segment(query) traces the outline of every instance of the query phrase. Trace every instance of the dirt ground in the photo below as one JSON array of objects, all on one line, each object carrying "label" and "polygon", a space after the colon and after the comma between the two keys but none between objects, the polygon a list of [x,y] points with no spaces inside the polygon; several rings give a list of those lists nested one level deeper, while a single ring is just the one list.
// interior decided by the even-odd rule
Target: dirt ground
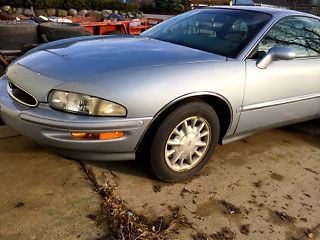
[{"label": "dirt ground", "polygon": [[[207,167],[196,177],[186,182],[173,184],[168,184],[154,180],[142,168],[139,162],[82,162],[83,169],[78,162],[69,160],[53,155],[29,139],[21,136],[5,126],[0,127],[0,240],[27,239],[67,239],[110,240],[112,231],[118,231],[119,215],[127,217],[129,224],[134,215],[149,223],[149,229],[155,233],[160,229],[169,228],[167,239],[188,239],[192,240],[217,239],[223,240],[240,239],[256,239],[289,240],[320,239],[320,136],[319,121],[293,127],[268,131],[253,136],[224,146],[219,146]],[[173,219],[183,219],[183,224],[170,225]],[[107,189],[99,192],[100,197],[94,189]]]},{"label": "dirt ground", "polygon": [[179,228],[169,235],[169,239],[260,239],[286,240],[305,239],[320,239],[320,134],[316,136],[310,136],[291,128],[267,131],[231,144],[219,147],[208,165],[198,176],[187,182],[175,184],[167,184],[154,180],[142,170],[138,163],[132,162],[110,163],[86,163],[86,166],[100,186],[115,187],[115,192],[126,204],[127,208],[139,215],[146,216],[150,223],[162,216],[165,221],[172,213],[172,209],[179,209],[181,215],[185,217],[188,224]]},{"label": "dirt ground", "polygon": [[101,211],[100,206],[101,198],[95,191],[92,185],[78,163],[61,158],[49,153],[31,140],[21,136],[12,130],[4,126],[0,126],[0,240],[26,240],[33,239],[60,240],[64,239],[69,240],[78,239],[89,240],[108,235],[108,227],[104,224],[97,226],[97,222],[92,220],[95,216],[99,215]]}]

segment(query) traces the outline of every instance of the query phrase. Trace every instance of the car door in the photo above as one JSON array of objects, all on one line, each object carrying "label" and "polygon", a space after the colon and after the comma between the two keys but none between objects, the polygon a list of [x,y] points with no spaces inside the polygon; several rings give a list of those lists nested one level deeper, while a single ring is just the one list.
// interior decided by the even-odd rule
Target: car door
[{"label": "car door", "polygon": [[[284,18],[278,21],[263,38],[255,49],[253,54],[246,61],[246,89],[239,124],[236,132],[240,134],[268,127],[275,127],[314,118],[320,114],[320,21],[316,18],[292,16]],[[286,60],[274,61],[265,69],[261,69],[257,67],[257,63],[273,46],[283,46],[288,47],[295,52],[296,56],[293,60]]]}]

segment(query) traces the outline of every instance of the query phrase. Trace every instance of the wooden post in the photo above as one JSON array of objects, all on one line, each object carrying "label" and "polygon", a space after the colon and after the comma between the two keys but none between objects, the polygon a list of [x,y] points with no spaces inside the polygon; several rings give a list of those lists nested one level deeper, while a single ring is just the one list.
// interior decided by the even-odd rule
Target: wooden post
[{"label": "wooden post", "polygon": [[6,67],[10,64],[9,63],[5,58],[1,52],[0,53],[0,64],[1,62],[3,66]]}]

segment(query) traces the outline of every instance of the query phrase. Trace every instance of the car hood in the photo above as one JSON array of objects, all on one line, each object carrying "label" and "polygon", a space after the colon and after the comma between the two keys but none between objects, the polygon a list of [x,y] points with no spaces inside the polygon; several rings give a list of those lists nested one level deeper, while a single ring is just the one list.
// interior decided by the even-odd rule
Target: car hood
[{"label": "car hood", "polygon": [[46,101],[48,93],[54,88],[62,84],[75,82],[83,84],[89,84],[94,81],[112,81],[112,76],[122,74],[131,70],[136,71],[155,67],[188,63],[214,61],[226,61],[226,58],[218,55],[153,39],[141,37],[132,37],[110,36],[108,37],[75,39],[75,40],[60,41],[44,45],[19,59],[8,68],[7,75],[12,82],[36,96],[39,101]]}]

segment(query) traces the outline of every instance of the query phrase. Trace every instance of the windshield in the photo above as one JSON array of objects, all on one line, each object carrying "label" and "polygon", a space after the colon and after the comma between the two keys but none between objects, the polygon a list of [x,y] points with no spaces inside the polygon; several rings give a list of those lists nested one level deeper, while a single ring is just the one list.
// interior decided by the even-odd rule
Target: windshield
[{"label": "windshield", "polygon": [[251,11],[227,9],[206,9],[204,10],[195,10],[179,15],[164,22],[148,30],[141,34],[142,36],[160,40],[209,52],[232,58],[236,58],[241,51],[266,24],[272,17],[268,14]]}]

